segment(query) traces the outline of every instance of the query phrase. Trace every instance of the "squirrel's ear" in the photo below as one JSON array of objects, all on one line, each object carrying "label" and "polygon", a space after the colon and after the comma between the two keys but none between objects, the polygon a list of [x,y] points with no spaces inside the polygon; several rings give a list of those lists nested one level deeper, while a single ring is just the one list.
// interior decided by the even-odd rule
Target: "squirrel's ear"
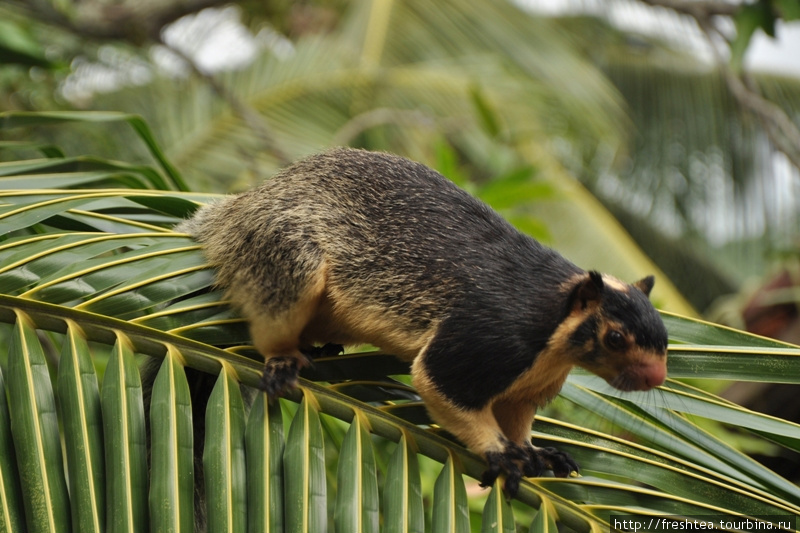
[{"label": "squirrel's ear", "polygon": [[642,291],[648,298],[655,282],[655,279],[653,275],[650,275],[634,283],[632,285]]},{"label": "squirrel's ear", "polygon": [[591,302],[600,300],[604,285],[601,274],[596,271],[589,271],[587,277],[583,279],[577,284],[573,290],[571,300],[571,305],[572,309],[585,309]]}]

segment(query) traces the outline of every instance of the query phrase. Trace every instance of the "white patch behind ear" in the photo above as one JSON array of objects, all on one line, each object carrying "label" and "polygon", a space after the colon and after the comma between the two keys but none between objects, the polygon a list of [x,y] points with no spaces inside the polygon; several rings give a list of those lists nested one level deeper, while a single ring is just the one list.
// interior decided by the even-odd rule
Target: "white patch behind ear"
[{"label": "white patch behind ear", "polygon": [[629,286],[624,282],[613,276],[603,273],[602,277],[604,284],[609,287],[618,291],[625,292],[629,291]]}]

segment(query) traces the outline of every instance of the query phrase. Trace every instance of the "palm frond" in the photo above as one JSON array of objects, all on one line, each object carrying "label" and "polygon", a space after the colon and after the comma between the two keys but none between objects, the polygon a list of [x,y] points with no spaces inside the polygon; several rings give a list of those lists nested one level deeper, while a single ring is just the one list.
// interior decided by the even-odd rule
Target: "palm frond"
[{"label": "palm frond", "polygon": [[[555,522],[578,532],[607,528],[612,515],[669,516],[800,516],[798,487],[752,460],[692,420],[701,416],[791,451],[800,449],[800,428],[792,423],[751,412],[702,390],[674,381],[676,377],[800,381],[800,348],[673,315],[664,316],[672,336],[669,382],[650,394],[619,394],[594,377],[575,373],[560,394],[581,424],[569,424],[541,415],[532,434],[537,445],[556,446],[572,454],[582,466],[583,477],[525,479],[513,508],[493,489],[474,496],[484,462],[436,429],[412,389],[401,382],[408,365],[371,351],[319,359],[288,402],[270,404],[259,394],[248,413],[237,386],[253,387],[259,383],[261,364],[254,359],[242,321],[210,290],[212,277],[195,242],[169,228],[206,197],[178,191],[146,189],[17,189],[21,174],[7,175],[14,188],[0,193],[0,224],[9,229],[0,240],[0,318],[12,349],[0,366],[7,394],[0,395],[0,478],[6,503],[0,518],[7,531],[61,530],[71,522],[76,530],[135,530],[191,524],[198,510],[210,524],[240,528],[245,521],[257,528],[359,528],[373,531],[377,522],[400,516],[410,530],[421,530],[430,511],[433,526],[469,531],[476,497],[486,530],[510,530],[513,523],[550,528]],[[205,411],[203,481],[194,479],[195,399],[187,385],[186,368],[213,376],[216,382]],[[134,357],[164,359],[150,392],[141,384]],[[421,457],[437,463],[433,488],[420,481]],[[80,188],[92,182],[92,171],[62,170]],[[592,426],[603,422],[625,430],[626,441]],[[336,419],[348,429],[342,440],[330,437]],[[206,503],[198,507],[193,490],[205,486]],[[151,453],[149,476],[146,470],[148,442]],[[432,503],[425,510],[423,491]],[[149,418],[149,438],[143,429]]]}]

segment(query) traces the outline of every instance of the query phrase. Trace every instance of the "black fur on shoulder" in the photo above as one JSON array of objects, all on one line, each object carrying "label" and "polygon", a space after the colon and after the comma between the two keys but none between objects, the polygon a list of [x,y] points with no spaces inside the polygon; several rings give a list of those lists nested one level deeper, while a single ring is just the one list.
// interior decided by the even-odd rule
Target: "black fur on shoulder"
[{"label": "black fur on shoulder", "polygon": [[[441,325],[434,340],[425,354],[425,366],[440,391],[459,407],[477,409],[486,404],[489,399],[507,389],[522,373],[533,365],[538,354],[547,344],[554,331],[570,312],[570,305],[562,304],[567,300],[562,287],[569,279],[581,273],[580,269],[559,255],[535,241],[526,238],[526,246],[517,250],[518,255],[504,268],[497,268],[497,257],[487,261],[487,267],[476,281],[476,286],[454,305],[454,309]],[[509,286],[516,287],[512,292],[502,288]]]}]

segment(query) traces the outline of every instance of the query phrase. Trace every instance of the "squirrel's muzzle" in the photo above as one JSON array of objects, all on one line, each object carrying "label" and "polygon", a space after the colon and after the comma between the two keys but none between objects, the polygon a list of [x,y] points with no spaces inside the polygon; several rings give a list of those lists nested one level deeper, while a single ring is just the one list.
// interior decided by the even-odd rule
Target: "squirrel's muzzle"
[{"label": "squirrel's muzzle", "polygon": [[624,391],[646,391],[663,384],[667,376],[666,358],[658,360],[654,360],[632,364],[627,367],[611,380],[608,380],[609,384],[618,389]]}]

